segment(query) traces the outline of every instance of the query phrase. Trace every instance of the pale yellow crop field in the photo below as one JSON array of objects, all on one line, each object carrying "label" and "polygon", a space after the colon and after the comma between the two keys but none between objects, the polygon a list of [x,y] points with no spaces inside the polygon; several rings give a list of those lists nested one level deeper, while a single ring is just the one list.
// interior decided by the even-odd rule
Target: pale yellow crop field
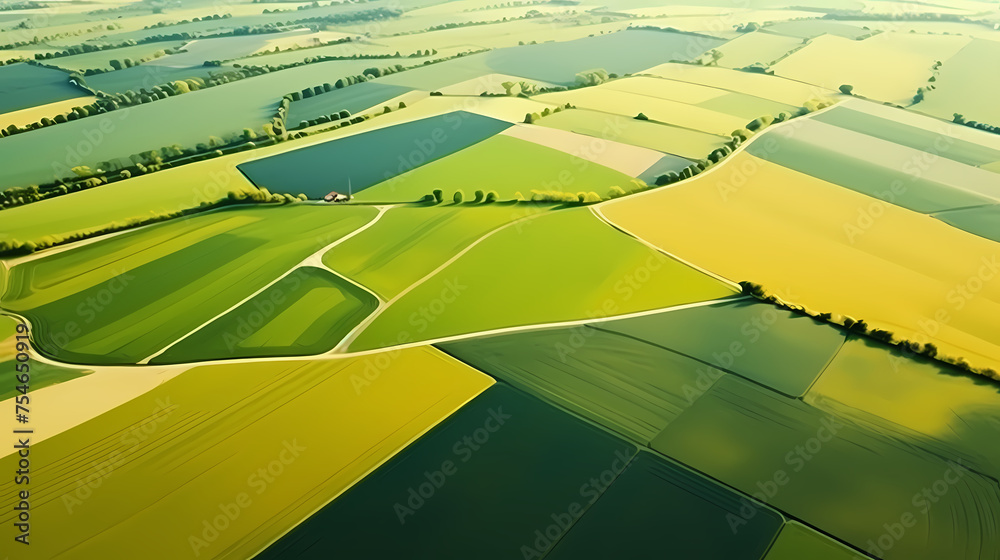
[{"label": "pale yellow crop field", "polygon": [[926,86],[932,73],[931,66],[938,60],[945,62],[969,42],[971,38],[951,35],[929,35],[887,32],[859,41],[828,35],[816,37],[804,48],[792,54],[772,67],[776,75],[813,84],[830,89],[836,89],[845,84],[852,85],[854,94],[882,101],[908,105],[919,87]]},{"label": "pale yellow crop field", "polygon": [[674,80],[710,86],[755,96],[786,104],[800,106],[808,100],[826,98],[832,94],[831,89],[768,75],[736,71],[727,68],[690,65],[686,64],[666,63],[643,71],[642,74],[646,74]]},{"label": "pale yellow crop field", "polygon": [[792,301],[817,311],[845,314],[906,338],[936,343],[943,354],[965,357],[973,366],[1000,368],[1000,334],[994,321],[1000,311],[1000,246],[933,219],[740,153],[726,163],[681,185],[605,203],[601,209],[610,220],[664,250],[733,281],[754,281]]},{"label": "pale yellow crop field", "polygon": [[605,89],[625,92],[689,104],[699,104],[728,93],[727,91],[712,87],[645,76],[636,76],[610,81],[596,87],[600,90]]},{"label": "pale yellow crop field", "polygon": [[556,104],[570,103],[574,106],[633,118],[641,112],[651,120],[719,135],[728,135],[733,131],[744,127],[746,123],[745,119],[687,104],[638,94],[599,88],[585,88],[576,90],[543,94],[534,97],[535,100]]},{"label": "pale yellow crop field", "polygon": [[803,41],[798,38],[757,31],[743,34],[715,49],[723,53],[723,57],[718,62],[719,66],[730,68],[739,68],[758,63],[768,65],[790,51],[803,45]]}]

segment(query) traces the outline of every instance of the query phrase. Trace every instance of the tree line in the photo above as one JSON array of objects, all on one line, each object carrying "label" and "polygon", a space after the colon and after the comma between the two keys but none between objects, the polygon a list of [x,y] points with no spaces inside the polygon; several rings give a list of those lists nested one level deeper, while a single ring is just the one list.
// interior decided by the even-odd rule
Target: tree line
[{"label": "tree line", "polygon": [[933,343],[922,343],[897,336],[891,331],[870,327],[865,320],[856,319],[846,315],[837,315],[827,312],[820,313],[809,309],[801,305],[787,302],[775,295],[771,294],[760,284],[742,280],[739,284],[743,294],[751,296],[759,300],[799,315],[804,315],[846,331],[847,333],[862,336],[899,349],[908,357],[919,356],[951,366],[966,372],[986,377],[994,381],[1000,381],[1000,374],[992,368],[973,367],[965,358],[943,355]]}]

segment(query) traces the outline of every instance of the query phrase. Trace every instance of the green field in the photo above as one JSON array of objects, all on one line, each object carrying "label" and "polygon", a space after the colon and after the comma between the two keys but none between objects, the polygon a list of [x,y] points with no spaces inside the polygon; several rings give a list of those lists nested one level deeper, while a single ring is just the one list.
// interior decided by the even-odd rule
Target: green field
[{"label": "green field", "polygon": [[385,299],[391,299],[491,230],[522,217],[525,213],[513,205],[462,205],[446,204],[432,207],[412,207],[402,206],[391,209],[372,227],[332,249],[322,257],[324,264],[370,289]]},{"label": "green field", "polygon": [[273,208],[230,209],[158,224],[13,267],[4,304],[5,308],[21,313],[31,319],[41,349],[51,356],[67,362],[96,363],[133,363],[142,360],[271,282],[306,257],[372,219],[377,211],[371,208],[335,208],[297,205]]},{"label": "green field", "polygon": [[805,402],[861,423],[872,424],[878,430],[903,440],[920,438],[923,445],[941,456],[961,458],[963,463],[996,478],[1000,476],[1000,450],[993,444],[1000,421],[1000,397],[995,386],[977,377],[962,373],[954,368],[919,357],[910,356],[863,339],[851,339],[840,351],[806,397]]},{"label": "green field", "polygon": [[617,186],[630,190],[632,178],[624,174],[555,149],[504,135],[497,135],[454,154],[426,164],[364,190],[357,195],[358,200],[376,202],[417,200],[437,189],[441,189],[449,201],[455,192],[461,190],[469,200],[476,190],[496,191],[501,200],[512,200],[518,192],[526,199],[531,199],[531,190],[551,190],[565,192],[594,192],[606,198],[611,187]]},{"label": "green field", "polygon": [[377,299],[365,290],[325,270],[313,267],[302,267],[291,273],[238,307],[195,332],[154,359],[149,363],[176,363],[228,358],[318,354],[330,350],[359,322],[379,305]]},{"label": "green field", "polygon": [[802,396],[844,343],[844,335],[835,329],[806,317],[751,300],[744,300],[625,319],[592,325],[596,328],[627,336],[692,357],[719,369],[732,372],[792,397]]},{"label": "green field", "polygon": [[934,214],[934,217],[956,227],[977,235],[1000,243],[1000,206],[994,205],[989,205],[972,208],[953,210]]},{"label": "green field", "polygon": [[766,142],[753,142],[747,149],[748,153],[788,168],[915,211],[927,213],[956,208],[994,203],[1000,200],[995,174],[948,159],[929,156],[917,150],[816,121],[801,122],[793,134],[770,134]]},{"label": "green field", "polygon": [[672,421],[684,412],[696,396],[715,381],[707,365],[694,359],[658,346],[587,326],[539,330],[444,343],[437,345],[447,353],[494,377],[603,426],[634,442],[646,445]]},{"label": "green field", "polygon": [[[53,365],[32,359],[26,362],[16,360],[18,336],[16,327],[20,322],[6,316],[0,316],[0,367],[4,371],[10,371],[13,378],[16,367],[27,365],[27,371],[21,373],[28,373],[29,377],[28,392],[32,391],[90,374],[93,371],[86,369],[75,369]],[[0,390],[0,402],[25,393],[16,388],[22,383],[17,383],[13,381]]]},{"label": "green field", "polygon": [[652,149],[690,159],[701,159],[724,144],[727,138],[713,134],[605,113],[583,109],[573,109],[550,115],[538,121],[539,125]]},{"label": "green field", "polygon": [[[865,551],[886,532],[885,524],[899,524],[905,514],[908,527],[902,540],[888,537],[891,548],[875,555],[888,560],[904,559],[979,558],[982,547],[993,548],[997,535],[994,521],[1000,507],[1000,492],[995,481],[920,448],[918,439],[901,440],[855,424],[841,416],[829,415],[800,401],[787,398],[731,375],[719,380],[683,414],[653,441],[652,448],[738,490],[759,495],[768,504]],[[928,498],[921,492],[938,482],[938,490]],[[951,522],[955,517],[964,520],[959,526]]]},{"label": "green field", "polygon": [[127,58],[137,62],[141,59],[153,59],[163,57],[166,49],[178,49],[183,46],[184,42],[170,41],[144,44],[127,47],[56,58],[49,62],[54,65],[68,70],[81,72],[91,69],[101,69],[107,71],[112,71],[111,59],[121,61]]},{"label": "green field", "polygon": [[[884,118],[865,111],[858,104],[849,106],[839,106],[815,116],[815,120],[907,147],[943,157],[968,165],[977,166],[1000,161],[1000,149],[979,142],[975,142],[961,138],[960,134],[975,135],[976,131],[930,119],[923,121],[924,127],[891,119],[887,113]],[[912,120],[913,116],[900,112],[899,117],[907,116]],[[980,142],[984,141],[985,133],[980,133]],[[872,105],[871,110],[883,108]]]},{"label": "green field", "polygon": [[783,525],[777,538],[765,556],[763,560],[798,560],[806,557],[812,560],[862,560],[864,556],[848,547],[797,522],[789,521]]},{"label": "green field", "polygon": [[547,558],[554,560],[574,560],[584,558],[697,558],[758,560],[764,554],[781,525],[781,514],[769,508],[761,508],[747,524],[734,530],[730,520],[737,517],[747,499],[713,481],[648,452],[640,452],[595,505],[567,533]]},{"label": "green field", "polygon": [[[524,557],[526,549],[542,555],[552,547],[533,533],[554,524],[552,515],[560,515],[569,525],[586,512],[637,451],[633,446],[554,408],[500,384],[493,386],[340,497],[316,513],[255,558],[262,560],[286,558],[376,557],[380,558],[429,557],[505,559]],[[440,542],[448,541],[448,554],[442,556]],[[430,492],[419,487],[437,481]],[[470,438],[478,431],[482,434],[476,442]],[[471,495],[476,497],[475,508],[468,502]],[[556,525],[560,535],[566,530]]]},{"label": "green field", "polygon": [[[349,348],[356,350],[376,348],[396,340],[405,333],[417,340],[429,340],[440,337],[512,326],[581,319],[601,315],[626,313],[724,297],[733,293],[731,288],[653,250],[604,224],[586,209],[573,209],[542,216],[502,229],[393,303],[366,328]],[[602,262],[601,268],[590,266],[592,262]]]}]

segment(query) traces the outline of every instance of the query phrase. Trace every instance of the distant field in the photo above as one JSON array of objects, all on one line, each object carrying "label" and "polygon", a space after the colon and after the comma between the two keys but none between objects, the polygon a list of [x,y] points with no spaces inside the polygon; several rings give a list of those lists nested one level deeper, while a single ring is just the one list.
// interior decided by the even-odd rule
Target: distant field
[{"label": "distant field", "polygon": [[930,213],[950,209],[1000,202],[996,174],[944,158],[937,158],[924,152],[813,120],[804,120],[789,134],[771,133],[766,141],[753,143],[746,149],[747,153],[794,170],[918,212]]},{"label": "distant field", "polygon": [[225,210],[160,224],[27,262],[12,269],[10,287],[4,301],[5,308],[24,314],[33,322],[38,343],[44,352],[63,361],[89,363],[137,363],[259,289],[314,252],[369,221],[377,211],[367,207],[335,208],[316,206],[289,206]]},{"label": "distant field", "polygon": [[822,20],[790,21],[778,22],[765,27],[767,32],[800,39],[815,38],[825,34],[854,40],[871,32],[862,28],[868,22],[850,24],[838,21]]},{"label": "distant field", "polygon": [[184,47],[185,52],[152,61],[148,64],[171,66],[200,66],[206,61],[221,61],[239,58],[252,53],[274,41],[288,40],[305,34],[309,31],[305,29],[281,33],[202,39],[198,39],[188,42]]},{"label": "distant field", "polygon": [[963,114],[967,120],[974,120],[994,125],[1000,124],[1000,111],[989,92],[1000,88],[1000,76],[984,69],[1000,56],[1000,43],[992,40],[974,39],[943,64],[936,85],[936,89],[928,93],[923,101],[913,108],[917,111],[950,120],[955,112]]},{"label": "distant field", "polygon": [[948,59],[958,52],[971,40],[967,37],[944,35],[927,35],[892,33],[883,33],[860,41],[827,35],[815,38],[804,48],[787,57],[773,67],[775,75],[802,81],[835,90],[844,84],[853,85],[855,94],[881,101],[910,105],[918,87],[926,86],[932,74],[931,66],[938,60],[944,61],[944,67],[948,66]]},{"label": "distant field", "polygon": [[[740,153],[720,167],[685,184],[607,203],[600,208],[611,221],[680,257],[730,279],[754,281],[816,311],[850,315],[905,338],[928,337],[946,354],[960,356],[981,367],[999,368],[1000,341],[992,319],[1000,310],[1000,286],[984,282],[973,305],[968,305],[955,287],[979,276],[985,257],[996,252],[993,242],[969,234],[942,222]],[[950,318],[932,334],[920,327],[940,310]],[[751,244],[738,241],[749,236]]]},{"label": "distant field", "polygon": [[[86,90],[69,84],[69,74],[61,71],[21,63],[0,67],[0,114],[73,98],[89,94]],[[10,143],[12,139],[5,139],[5,143]],[[9,157],[9,148],[5,148]],[[7,186],[0,184],[0,188]],[[5,160],[8,164],[11,160]]]},{"label": "distant field", "polygon": [[[636,448],[576,418],[499,383],[485,391],[330,504],[319,510],[257,556],[261,560],[273,560],[292,557],[308,560],[342,556],[356,558],[442,557],[440,543],[448,541],[448,558],[521,558],[537,539],[533,532],[553,524],[552,515],[563,514],[571,524],[604,494],[608,485],[587,480],[624,467],[636,452]],[[449,474],[428,499],[410,501],[418,508],[407,506],[410,492],[443,469]],[[475,433],[485,433],[489,440],[480,446],[471,439]],[[469,496],[476,496],[477,507],[469,507]],[[574,515],[564,514],[572,506]],[[539,466],[528,471],[524,465]]]},{"label": "distant field", "polygon": [[[372,65],[372,61],[348,60],[318,63],[254,77],[137,106],[105,115],[87,118],[14,136],[3,141],[8,144],[5,149],[11,158],[0,181],[0,188],[52,181],[53,176],[53,157],[39,161],[38,154],[54,154],[58,156],[54,161],[69,171],[65,161],[78,161],[89,166],[176,143],[188,147],[207,142],[210,136],[227,137],[248,128],[258,129],[272,118],[282,95],[305,88],[334,82],[344,75],[355,74]],[[140,67],[127,88],[151,87],[169,79],[180,79],[169,75],[174,69],[160,66]],[[352,95],[350,87],[324,94],[325,101],[337,106]],[[99,76],[109,76],[134,70],[128,69]],[[178,121],[178,115],[186,116],[182,126]],[[101,138],[99,143],[88,138]],[[0,68],[5,71],[18,66]],[[80,142],[86,147],[80,152]],[[163,134],[149,134],[158,130]],[[113,134],[101,132],[110,129]]]},{"label": "distant field", "polygon": [[[725,55],[719,60],[718,65],[728,68],[739,68],[758,63],[768,65],[792,50],[802,45],[802,40],[797,37],[792,37],[759,31],[745,33],[716,48]],[[792,26],[795,22],[786,22],[777,25]]]},{"label": "distant field", "polygon": [[[351,486],[493,383],[488,377],[429,348],[415,348],[393,354],[375,382],[359,391],[357,383],[373,365],[372,357],[316,362],[289,361],[202,366],[191,370],[83,424],[48,439],[44,444],[51,468],[38,473],[31,484],[54,489],[52,498],[32,504],[33,512],[60,534],[60,539],[32,541],[31,552],[37,559],[62,554],[70,558],[93,558],[111,547],[125,557],[171,560],[229,554],[250,558]],[[213,523],[223,503],[237,509],[244,506],[215,538],[204,539],[205,522]],[[76,481],[100,478],[100,491],[78,494]],[[614,459],[612,450],[579,467],[586,470]],[[460,426],[458,437],[481,425],[490,412],[476,413],[478,424]],[[16,470],[17,454],[0,459],[1,468]],[[510,436],[517,448],[525,443],[512,426]],[[399,527],[390,501],[382,510]],[[4,511],[0,518],[8,526],[16,514]],[[405,502],[406,487],[384,489],[399,492]],[[551,440],[540,438],[540,446],[551,448]],[[155,546],[149,546],[152,533],[159,535]],[[538,425],[528,422],[526,428],[533,432]],[[88,454],[89,461],[79,461],[80,453]],[[565,484],[575,491],[578,483]],[[507,486],[494,486],[505,493]]]},{"label": "distant field", "polygon": [[[899,520],[903,513],[911,512],[905,539],[894,539],[892,548],[880,554],[886,560],[955,558],[974,559],[999,547],[994,522],[1000,493],[993,479],[955,465],[934,454],[914,446],[916,440],[898,440],[810,406],[798,400],[788,399],[734,376],[722,377],[653,442],[652,448],[740,491],[767,496],[767,504],[865,550],[886,531],[883,524]],[[945,476],[954,483],[932,503],[920,492]],[[809,441],[821,442],[815,454],[805,450]],[[953,523],[954,516],[964,521],[960,524]],[[784,484],[776,483],[781,472]],[[773,484],[774,491],[763,490]]]},{"label": "distant field", "polygon": [[[311,97],[292,102],[290,106],[287,121],[289,127],[298,126],[300,122],[346,110],[353,114],[367,109],[410,91],[408,88],[373,82],[364,82],[339,90],[335,90]],[[396,109],[399,105],[393,105],[390,109]]]},{"label": "distant field", "polygon": [[320,354],[331,349],[359,322],[377,307],[378,301],[370,293],[325,270],[313,267],[302,267],[241,305],[210,323],[155,358],[150,363],[177,363],[229,358]]},{"label": "distant field", "polygon": [[793,106],[801,106],[810,99],[822,99],[830,96],[830,89],[836,89],[840,84],[830,88],[823,88],[774,76],[755,73],[741,72],[719,67],[713,67],[668,63],[645,70],[641,73],[678,81],[704,85],[753,96]]},{"label": "distant field", "polygon": [[811,118],[826,123],[969,165],[977,166],[1000,161],[1000,137],[960,125],[949,123],[900,110],[895,110],[872,103],[847,102]]},{"label": "distant field", "polygon": [[471,199],[475,190],[497,191],[501,200],[511,200],[519,191],[525,199],[530,199],[532,189],[564,191],[575,193],[595,191],[605,197],[613,186],[630,189],[632,178],[622,173],[551,148],[502,134],[499,134],[448,156],[431,162],[380,183],[358,194],[358,200],[375,202],[394,201],[415,201],[437,189],[442,189],[449,200],[455,191],[462,190],[467,199]]},{"label": "distant field", "polygon": [[56,58],[45,62],[69,70],[82,72],[88,69],[100,69],[110,71],[114,68],[110,64],[111,59],[121,61],[127,58],[136,61],[143,58],[151,58],[160,52],[160,60],[164,59],[163,51],[167,49],[177,49],[184,45],[183,41],[146,43],[145,44],[122,48],[86,53],[65,57]]},{"label": "distant field", "polygon": [[[733,293],[732,289],[708,276],[670,259],[604,224],[585,208],[542,215],[520,224],[510,226],[488,238],[457,260],[392,304],[363,331],[350,347],[353,351],[375,348],[397,339],[401,326],[418,340],[430,340],[440,337],[497,328],[587,318],[595,314],[626,313],[724,297]],[[455,300],[429,316],[419,310],[443,297]],[[649,278],[642,282],[643,289],[637,289],[638,278]],[[602,262],[602,267],[593,267],[592,262]]]},{"label": "distant field", "polygon": [[521,217],[523,213],[515,207],[503,205],[489,205],[471,206],[446,204],[432,207],[399,207],[391,209],[372,227],[332,249],[322,257],[325,265],[371,289],[388,301],[479,238],[495,228]]},{"label": "distant field", "polygon": [[701,159],[723,145],[727,138],[693,130],[650,122],[622,116],[583,109],[572,109],[545,117],[538,121],[538,125],[584,134],[592,137],[611,140],[652,149],[690,159]]},{"label": "distant field", "polygon": [[407,181],[407,192],[402,194],[386,193],[360,195],[364,189],[455,152],[491,136],[510,126],[508,123],[466,112],[453,112],[364,133],[241,164],[237,167],[256,185],[278,192],[302,192],[314,199],[321,199],[329,192],[334,190],[346,193],[350,184],[357,198],[371,200],[388,195],[388,200],[411,201],[430,193],[430,189],[415,194]]},{"label": "distant field", "polygon": [[647,116],[650,120],[717,135],[727,135],[733,131],[744,127],[748,121],[742,118],[680,102],[633,93],[598,87],[543,94],[536,97],[539,101],[557,104],[570,103],[577,107],[629,117],[634,117],[641,113]]}]

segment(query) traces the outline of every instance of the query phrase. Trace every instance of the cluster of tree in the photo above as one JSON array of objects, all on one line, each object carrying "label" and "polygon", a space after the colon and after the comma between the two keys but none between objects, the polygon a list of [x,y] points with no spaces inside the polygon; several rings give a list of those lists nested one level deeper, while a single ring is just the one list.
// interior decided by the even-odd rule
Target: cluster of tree
[{"label": "cluster of tree", "polygon": [[950,365],[966,372],[987,377],[995,381],[1000,381],[1000,373],[991,368],[980,368],[971,366],[965,358],[943,355],[933,343],[923,343],[895,336],[891,331],[870,327],[865,320],[860,320],[844,315],[836,315],[827,312],[818,313],[801,305],[790,303],[775,295],[769,293],[761,284],[745,281],[739,282],[742,293],[796,314],[807,316],[845,330],[849,333],[865,337],[899,349],[907,356],[920,356]]},{"label": "cluster of tree", "polygon": [[756,31],[761,29],[762,27],[759,23],[755,22],[747,22],[740,24],[734,25],[733,27],[737,32],[742,33],[746,33]]},{"label": "cluster of tree", "polygon": [[551,109],[547,107],[540,112],[527,113],[524,120],[524,123],[529,124],[536,122],[541,118],[552,114],[560,112],[566,109],[574,108],[571,104],[567,103],[563,106],[558,106]]},{"label": "cluster of tree", "polygon": [[588,70],[577,73],[575,77],[575,84],[579,87],[585,87],[594,86],[609,81],[613,77],[604,68]]},{"label": "cluster of tree", "polygon": [[548,0],[529,0],[525,1],[521,0],[510,1],[509,2],[483,6],[475,8],[469,8],[462,11],[466,12],[483,11],[511,7],[515,7],[537,5],[548,3]]},{"label": "cluster of tree", "polygon": [[452,22],[431,26],[423,29],[398,32],[392,36],[399,36],[417,34],[452,29],[476,26],[491,25],[511,21],[515,21],[545,17],[549,15],[535,10],[530,10],[523,15],[515,17],[504,17],[500,19],[476,21],[456,22]]},{"label": "cluster of tree", "polygon": [[12,58],[5,61],[4,60],[0,60],[0,66],[2,66],[19,63],[24,62],[27,60],[23,58]]},{"label": "cluster of tree", "polygon": [[932,74],[928,80],[928,85],[926,86],[919,87],[916,94],[914,95],[912,103],[915,104],[923,101],[926,93],[935,89],[936,88],[935,83],[939,74],[939,70],[942,64],[942,61],[935,61],[931,68]]},{"label": "cluster of tree", "polygon": [[213,21],[233,18],[232,14],[227,13],[222,15],[216,14],[188,19],[170,22],[163,21],[150,25],[144,27],[144,29],[156,29],[175,25],[179,25],[204,21]]},{"label": "cluster of tree", "polygon": [[203,202],[199,206],[179,211],[145,215],[121,221],[113,222],[102,226],[65,235],[49,235],[33,240],[22,241],[17,239],[0,240],[0,257],[23,255],[60,245],[128,229],[181,217],[225,206],[244,204],[289,204],[307,200],[304,194],[295,195],[271,193],[266,189],[249,186],[247,191],[230,191],[227,196],[214,202]]},{"label": "cluster of tree", "polygon": [[752,63],[753,64],[739,68],[737,70],[750,73],[756,73],[770,75],[774,74],[773,70],[771,70],[769,66],[759,62]]}]

